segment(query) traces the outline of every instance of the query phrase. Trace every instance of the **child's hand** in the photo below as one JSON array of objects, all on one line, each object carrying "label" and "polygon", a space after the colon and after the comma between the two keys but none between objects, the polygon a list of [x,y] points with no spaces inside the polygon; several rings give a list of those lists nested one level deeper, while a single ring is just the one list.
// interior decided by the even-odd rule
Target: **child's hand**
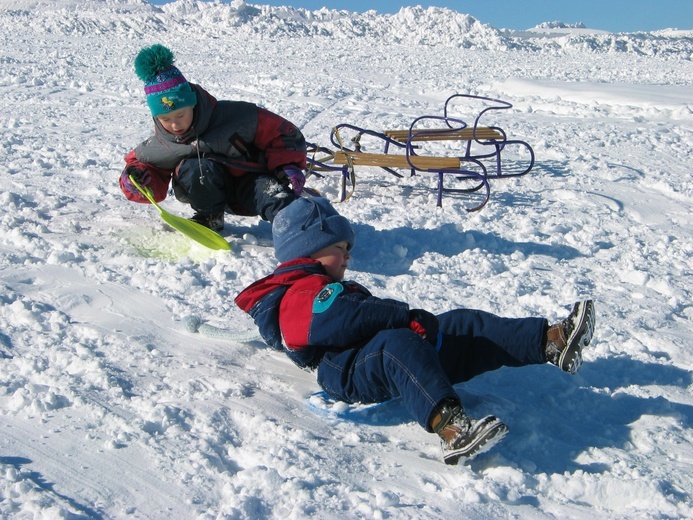
[{"label": "child's hand", "polygon": [[148,171],[132,166],[128,166],[123,171],[121,175],[121,184],[126,190],[135,195],[141,195],[139,190],[132,183],[129,177],[131,176],[142,186],[149,186],[151,179],[151,175]]},{"label": "child's hand", "polygon": [[304,173],[300,169],[295,166],[291,165],[287,165],[283,167],[283,170],[290,182],[293,190],[296,195],[300,195],[303,190],[305,183],[305,177]]},{"label": "child's hand", "polygon": [[414,309],[409,311],[409,317],[410,323],[408,327],[425,339],[430,343],[435,346],[437,342],[439,325],[437,317],[428,311],[421,309]]}]

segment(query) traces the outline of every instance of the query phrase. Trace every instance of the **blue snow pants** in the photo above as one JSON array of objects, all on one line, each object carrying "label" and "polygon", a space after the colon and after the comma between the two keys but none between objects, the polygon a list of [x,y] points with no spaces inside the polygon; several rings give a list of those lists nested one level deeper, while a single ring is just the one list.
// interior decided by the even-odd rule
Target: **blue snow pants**
[{"label": "blue snow pants", "polygon": [[339,352],[326,352],[318,367],[318,381],[323,390],[336,399],[347,402],[381,402],[401,395],[404,405],[422,427],[430,431],[430,420],[439,403],[446,398],[460,399],[452,386],[486,372],[506,366],[515,367],[546,363],[544,348],[547,321],[542,318],[504,318],[483,311],[459,309],[439,314],[440,338],[437,346],[432,345],[409,329],[393,329],[381,331],[364,346]]},{"label": "blue snow pants", "polygon": [[217,162],[204,158],[191,158],[181,161],[174,174],[172,184],[175,196],[179,201],[190,204],[195,211],[206,213],[228,212],[246,216],[258,216],[272,223],[277,213],[297,198],[287,182],[283,183],[275,176],[269,173],[257,173],[249,172],[239,177],[231,175],[225,166]]}]

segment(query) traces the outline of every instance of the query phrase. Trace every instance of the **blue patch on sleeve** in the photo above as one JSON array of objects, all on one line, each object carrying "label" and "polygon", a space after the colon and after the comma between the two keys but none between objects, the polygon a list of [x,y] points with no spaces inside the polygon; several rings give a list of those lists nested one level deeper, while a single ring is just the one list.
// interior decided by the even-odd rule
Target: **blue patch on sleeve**
[{"label": "blue patch on sleeve", "polygon": [[338,296],[345,289],[341,283],[333,283],[326,286],[319,292],[314,301],[313,306],[313,313],[321,313],[327,310]]}]

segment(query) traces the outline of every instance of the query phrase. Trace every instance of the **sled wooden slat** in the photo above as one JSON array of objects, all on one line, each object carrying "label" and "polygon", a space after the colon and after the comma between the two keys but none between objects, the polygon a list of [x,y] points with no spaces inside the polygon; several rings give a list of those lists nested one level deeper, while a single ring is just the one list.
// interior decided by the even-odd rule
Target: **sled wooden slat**
[{"label": "sled wooden slat", "polygon": [[470,141],[475,139],[480,140],[503,140],[504,136],[496,130],[488,127],[477,127],[475,131],[473,128],[467,128],[456,130],[442,128],[438,129],[412,130],[410,140],[410,130],[387,130],[382,133],[396,141],[405,143],[409,141],[438,141],[451,140]]},{"label": "sled wooden slat", "polygon": [[342,165],[351,164],[355,166],[370,166],[396,168],[411,168],[413,164],[416,169],[424,170],[453,169],[460,169],[461,163],[459,158],[451,157],[411,156],[392,154],[381,154],[339,151],[334,153],[334,164]]}]

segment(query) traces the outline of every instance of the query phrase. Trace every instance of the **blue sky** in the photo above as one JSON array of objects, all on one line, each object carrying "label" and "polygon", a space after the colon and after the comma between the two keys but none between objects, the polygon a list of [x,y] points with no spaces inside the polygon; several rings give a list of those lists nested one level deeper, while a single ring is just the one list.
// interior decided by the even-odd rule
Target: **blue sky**
[{"label": "blue sky", "polygon": [[[481,21],[497,28],[526,29],[547,21],[561,21],[567,23],[583,23],[589,28],[618,32],[650,31],[667,28],[693,29],[693,0],[477,0],[469,1],[439,0],[432,2],[392,0],[268,0],[245,1],[249,4],[278,6],[285,5],[315,10],[322,7],[361,12],[372,9],[382,13],[396,13],[402,6],[413,5],[447,7],[459,12],[471,15]],[[149,0],[152,4],[160,5],[172,0]]]}]

